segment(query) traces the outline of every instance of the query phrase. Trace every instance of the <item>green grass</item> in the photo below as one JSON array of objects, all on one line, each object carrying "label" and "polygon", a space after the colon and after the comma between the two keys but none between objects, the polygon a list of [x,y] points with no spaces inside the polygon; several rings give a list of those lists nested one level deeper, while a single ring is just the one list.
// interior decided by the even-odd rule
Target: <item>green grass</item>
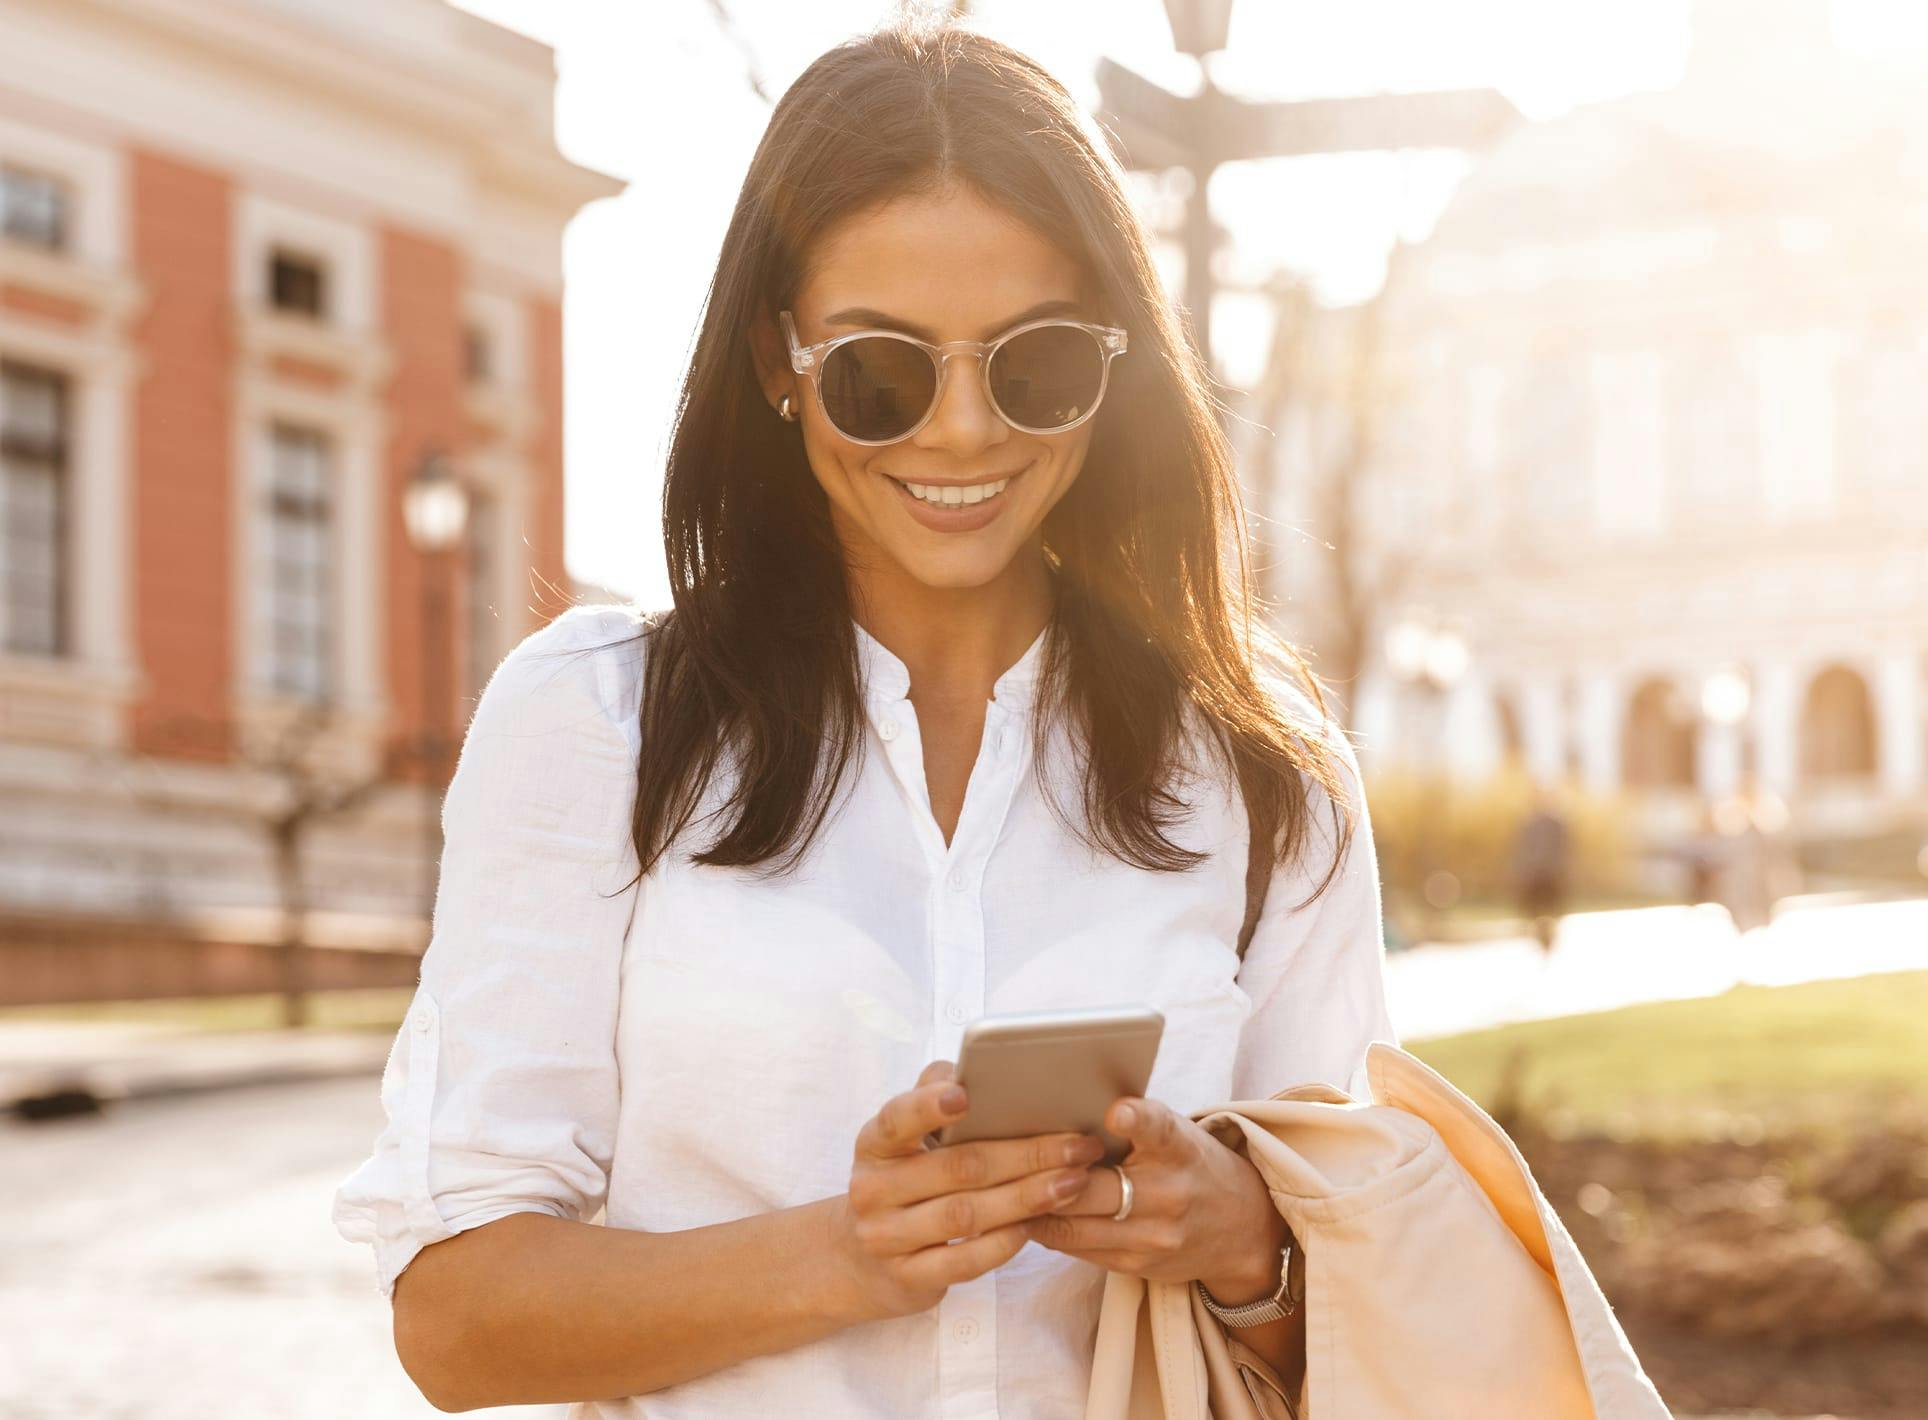
[{"label": "green grass", "polygon": [[[0,1027],[14,1023],[86,1023],[165,1026],[214,1031],[279,1028],[281,1021],[281,996],[266,993],[234,996],[84,1003],[0,1008]],[[414,991],[411,987],[315,991],[308,995],[310,1024],[318,1028],[395,1030],[399,1025]]]},{"label": "green grass", "polygon": [[1916,971],[1772,988],[1740,987],[1713,998],[1645,1004],[1589,1015],[1522,1023],[1405,1045],[1487,1108],[1496,1101],[1509,1060],[1518,1059],[1520,1102],[1559,1131],[1601,1130],[1621,1136],[1670,1137],[1796,1129],[1831,1130],[1898,1109],[1928,1110],[1928,972]]},{"label": "green grass", "polygon": [[[1928,972],[1902,972],[1776,988],[1742,987],[1713,998],[1646,1004],[1594,1014],[1530,1022],[1404,1044],[1490,1110],[1496,1102],[1509,1061],[1519,1060],[1521,1101],[1559,1133],[1593,1129],[1624,1137],[1703,1137],[1803,1129],[1831,1132],[1904,1107],[1928,1114]],[[260,995],[0,1009],[0,1023],[70,1021],[164,1025],[216,1031],[273,1028],[279,1024],[279,997]],[[405,1012],[411,988],[312,992],[312,1018],[322,1028],[393,1031]]]}]

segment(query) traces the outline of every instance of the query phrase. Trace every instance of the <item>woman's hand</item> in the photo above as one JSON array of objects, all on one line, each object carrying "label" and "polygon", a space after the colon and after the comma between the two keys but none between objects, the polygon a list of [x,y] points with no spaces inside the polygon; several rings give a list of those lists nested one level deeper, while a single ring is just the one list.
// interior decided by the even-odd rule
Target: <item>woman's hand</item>
[{"label": "woman's hand", "polygon": [[1029,1237],[1044,1246],[1112,1270],[1160,1281],[1202,1280],[1216,1300],[1231,1306],[1272,1294],[1278,1283],[1280,1252],[1290,1233],[1255,1165],[1186,1117],[1158,1102],[1137,1097],[1119,1097],[1108,1111],[1106,1127],[1133,1145],[1122,1165],[1129,1171],[1135,1198],[1130,1216],[1121,1222],[1110,1219],[1121,1204],[1122,1187],[1114,1168],[1092,1168],[1087,1187],[1051,1215],[1034,1218],[1022,1225]]},{"label": "woman's hand", "polygon": [[861,1314],[878,1318],[909,1314],[934,1306],[953,1283],[973,1278],[1010,1260],[1028,1240],[1022,1221],[1048,1211],[1088,1188],[1090,1166],[1104,1151],[1095,1136],[1065,1132],[929,1147],[924,1138],[931,1131],[962,1116],[968,1100],[947,1107],[945,1094],[964,1090],[951,1084],[953,1062],[941,1060],[926,1065],[915,1088],[890,1098],[862,1128],[856,1141],[850,1186],[834,1216],[837,1248],[849,1263]]}]

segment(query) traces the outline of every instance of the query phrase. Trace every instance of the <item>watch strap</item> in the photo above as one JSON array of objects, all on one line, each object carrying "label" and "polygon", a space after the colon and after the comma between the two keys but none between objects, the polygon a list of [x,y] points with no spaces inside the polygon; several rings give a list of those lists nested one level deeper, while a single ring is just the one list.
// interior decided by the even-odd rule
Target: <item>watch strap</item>
[{"label": "watch strap", "polygon": [[1292,1294],[1290,1287],[1293,1260],[1296,1250],[1292,1242],[1288,1241],[1281,1250],[1281,1267],[1279,1285],[1271,1296],[1229,1308],[1216,1301],[1200,1279],[1194,1279],[1194,1285],[1208,1311],[1226,1325],[1237,1329],[1289,1318],[1297,1308],[1298,1298]]}]

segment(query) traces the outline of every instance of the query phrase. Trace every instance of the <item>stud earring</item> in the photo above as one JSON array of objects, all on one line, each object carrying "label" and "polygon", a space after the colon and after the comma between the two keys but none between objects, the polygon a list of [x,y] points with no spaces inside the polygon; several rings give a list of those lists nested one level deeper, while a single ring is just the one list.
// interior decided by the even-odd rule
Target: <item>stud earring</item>
[{"label": "stud earring", "polygon": [[779,401],[778,409],[779,417],[788,422],[794,422],[797,417],[792,405],[792,396],[786,393]]}]

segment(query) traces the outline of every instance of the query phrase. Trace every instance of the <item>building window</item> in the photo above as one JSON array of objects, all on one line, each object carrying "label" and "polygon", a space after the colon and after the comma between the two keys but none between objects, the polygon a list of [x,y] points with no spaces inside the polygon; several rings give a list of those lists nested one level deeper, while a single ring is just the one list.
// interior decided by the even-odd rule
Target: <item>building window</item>
[{"label": "building window", "polygon": [[0,647],[26,655],[57,656],[67,651],[67,450],[68,404],[66,376],[0,361]]},{"label": "building window", "polygon": [[465,328],[464,337],[465,372],[470,383],[488,383],[495,378],[493,345],[488,332],[480,326],[471,324]]},{"label": "building window", "polygon": [[1582,529],[1591,511],[1594,408],[1587,368],[1577,357],[1556,355],[1539,360],[1516,390],[1511,473],[1514,483],[1510,496],[1526,528]]},{"label": "building window", "polygon": [[259,589],[261,643],[267,683],[272,690],[314,701],[326,700],[330,687],[332,531],[332,448],[327,436],[308,428],[278,423],[272,429],[262,511],[263,529]]},{"label": "building window", "polygon": [[53,656],[67,651],[66,548],[69,397],[64,375],[0,361],[0,646],[12,653]]},{"label": "building window", "polygon": [[1903,496],[1919,487],[1928,467],[1923,451],[1928,445],[1928,417],[1924,417],[1919,392],[1928,376],[1928,354],[1917,341],[1898,333],[1882,332],[1860,348],[1849,351],[1837,369],[1835,391],[1840,417],[1836,424],[1837,456],[1845,498],[1863,512],[1903,506]]},{"label": "building window", "polygon": [[1591,361],[1594,407],[1592,470],[1592,517],[1600,531],[1615,536],[1650,537],[1663,530],[1666,509],[1663,371],[1660,356],[1650,351],[1604,351],[1594,354]]},{"label": "building window", "polygon": [[269,289],[270,303],[275,310],[319,320],[326,317],[326,275],[324,265],[316,258],[277,247],[270,255]]},{"label": "building window", "polygon": [[70,230],[70,193],[65,183],[49,175],[11,166],[0,166],[0,236],[54,251],[65,250]]},{"label": "building window", "polygon": [[1873,700],[1866,682],[1854,669],[1839,665],[1827,667],[1815,676],[1807,691],[1800,721],[1800,765],[1803,782],[1811,783],[1833,779],[1873,777],[1877,768],[1877,726]]},{"label": "building window", "polygon": [[1653,679],[1643,682],[1631,696],[1623,726],[1621,752],[1623,784],[1636,789],[1692,788],[1698,780],[1698,752],[1696,711],[1679,688],[1667,680]]},{"label": "building window", "polygon": [[1681,350],[1671,357],[1665,419],[1665,464],[1673,474],[1666,489],[1670,502],[1701,522],[1725,523],[1759,506],[1761,488],[1760,423],[1756,373],[1741,351],[1726,342]]}]

